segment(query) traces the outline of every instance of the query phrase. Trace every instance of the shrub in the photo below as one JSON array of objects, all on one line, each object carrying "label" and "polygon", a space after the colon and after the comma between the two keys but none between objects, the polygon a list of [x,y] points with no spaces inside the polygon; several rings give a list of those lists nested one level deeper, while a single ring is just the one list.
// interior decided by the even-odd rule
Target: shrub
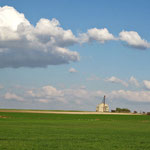
[{"label": "shrub", "polygon": [[111,112],[116,112],[116,110],[111,110]]},{"label": "shrub", "polygon": [[150,112],[147,112],[147,115],[150,115]]},{"label": "shrub", "polygon": [[129,109],[125,108],[116,108],[116,112],[117,112],[130,113],[131,111]]}]

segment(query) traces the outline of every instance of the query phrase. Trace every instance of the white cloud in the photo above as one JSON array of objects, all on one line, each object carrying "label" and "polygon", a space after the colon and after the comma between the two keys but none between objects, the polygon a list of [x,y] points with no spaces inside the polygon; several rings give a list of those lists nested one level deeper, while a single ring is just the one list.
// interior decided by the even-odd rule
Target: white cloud
[{"label": "white cloud", "polygon": [[[107,28],[97,29],[99,28],[93,28],[89,29],[86,33],[79,34],[79,38],[75,36],[70,29],[64,30],[61,26],[58,20],[54,18],[54,19],[50,20],[42,18],[37,22],[36,26],[33,26],[25,17],[23,13],[18,12],[15,8],[9,6],[0,7],[0,68],[10,67],[14,68],[23,67],[47,67],[48,65],[52,65],[67,64],[73,61],[74,63],[80,59],[78,52],[74,51],[71,51],[68,47],[76,43],[85,43],[93,41],[97,41],[101,43],[105,43],[106,41],[113,40],[118,40],[108,30]],[[150,43],[140,37],[138,33],[134,31],[123,31],[119,33],[119,39],[126,42],[129,46],[141,49],[150,48]]]},{"label": "white cloud", "polygon": [[43,88],[30,90],[26,93],[33,97],[35,97],[39,98],[44,96],[45,97],[49,97],[47,98],[58,96],[56,97],[61,96],[63,96],[63,94],[59,89],[58,91],[55,87],[49,85],[45,86],[41,87]]},{"label": "white cloud", "polygon": [[[37,97],[32,97],[39,101],[43,103],[54,102],[58,102],[71,104],[72,102],[72,106],[74,104],[78,105],[79,103],[82,104],[91,103],[98,97],[102,97],[105,95],[111,100],[119,99],[122,100],[126,100],[136,102],[150,102],[150,91],[140,91],[122,90],[116,90],[108,92],[100,90],[94,91],[90,91],[86,89],[77,88],[75,89],[67,89],[59,90],[54,87],[50,86],[50,88],[46,88],[46,92],[43,92],[43,87],[39,89],[34,91],[36,96]],[[46,86],[47,87],[46,85],[44,88],[44,90]]]},{"label": "white cloud", "polygon": [[108,94],[108,96],[112,99],[123,99],[131,101],[144,102],[150,102],[150,92],[148,91],[134,91],[126,90],[128,91],[123,90],[119,90],[117,91],[113,91]]},{"label": "white cloud", "polygon": [[141,86],[140,85],[138,81],[136,79],[136,77],[135,79],[132,75],[129,80],[129,84],[130,83],[136,86],[137,87]]},{"label": "white cloud", "polygon": [[113,76],[105,80],[108,82],[117,83],[122,84],[122,85],[127,87],[128,85],[128,83],[116,77]]},{"label": "white cloud", "polygon": [[74,68],[70,68],[69,71],[71,73],[76,73],[78,71]]},{"label": "white cloud", "polygon": [[19,24],[20,25],[21,23],[25,23],[25,25],[30,25],[30,23],[25,19],[24,14],[20,13],[17,12],[13,7],[5,6],[4,7],[0,7],[0,18],[1,22],[0,27],[6,27],[12,30],[12,31],[16,31]]},{"label": "white cloud", "polygon": [[95,92],[94,92],[96,96],[101,97],[105,96],[103,95],[108,95],[108,93],[104,91],[100,90],[99,90]]},{"label": "white cloud", "polygon": [[116,38],[110,33],[109,32],[107,28],[100,29],[95,28],[89,29],[87,32],[87,33],[80,34],[80,39],[79,37],[80,43],[83,43],[93,41],[97,41],[101,43],[103,43],[110,40],[115,40]]},{"label": "white cloud", "polygon": [[44,103],[53,102],[51,101],[61,102],[65,103],[66,102],[64,98],[62,97],[64,97],[64,93],[60,90],[58,90],[54,87],[49,85],[48,86],[44,86],[38,89],[35,89],[27,91],[27,93],[26,93],[28,96],[33,98],[39,101],[40,102]]},{"label": "white cloud", "polygon": [[26,94],[26,98],[27,97],[30,99],[34,99],[36,101],[43,103],[61,103],[63,104],[68,103],[70,105],[74,104],[78,104],[82,102],[83,104],[83,100],[87,100],[91,97],[87,90],[86,91],[85,87],[83,88],[71,89],[67,89],[59,90],[52,86],[48,85],[49,86],[45,86],[38,89],[29,90]]},{"label": "white cloud", "polygon": [[[19,96],[13,93],[7,93],[3,96],[0,96],[2,99],[2,97],[9,100],[17,100],[15,101],[11,101],[16,104],[16,107],[18,105],[16,101],[23,101],[24,99],[24,105],[28,104],[28,106],[33,105],[35,109],[36,108],[40,108],[59,109],[66,109],[87,110],[94,110],[97,104],[97,103],[101,102],[104,95],[106,95],[107,99],[107,103],[110,104],[110,107],[116,107],[117,102],[122,105],[123,104],[128,104],[132,106],[137,102],[141,102],[139,103],[144,104],[146,102],[150,102],[150,91],[144,90],[140,91],[122,90],[105,91],[101,90],[88,90],[85,88],[68,88],[70,89],[65,88],[61,89],[57,89],[56,87],[50,85],[37,88],[28,89],[29,92],[22,94],[22,96]],[[8,105],[8,101],[6,101],[7,103]],[[27,108],[26,106],[23,108]],[[135,102],[133,103],[130,102]]]},{"label": "white cloud", "polygon": [[54,19],[50,20],[42,18],[37,23],[35,27],[25,18],[24,14],[17,12],[13,7],[5,6],[0,8],[0,68],[9,67],[17,68],[18,67],[45,67],[49,65],[56,65],[61,64],[68,63],[72,61],[79,61],[79,54],[66,48],[67,47],[77,42],[77,38],[73,34],[71,30],[64,30],[60,25],[58,20]]},{"label": "white cloud", "polygon": [[59,90],[58,90],[52,86],[48,86],[50,85],[42,87],[42,89],[41,89],[43,94],[49,96],[62,96],[62,92]]},{"label": "white cloud", "polygon": [[65,96],[74,97],[76,99],[81,99],[79,98],[84,99],[88,98],[88,91],[85,89],[80,88],[78,89],[67,89],[63,90],[63,92]]},{"label": "white cloud", "polygon": [[129,84],[130,83],[136,86],[137,87],[141,86],[140,85],[136,78],[135,79],[132,75],[129,80]]},{"label": "white cloud", "polygon": [[145,88],[150,90],[150,81],[146,80],[143,80],[143,85],[144,83]]},{"label": "white cloud", "polygon": [[17,94],[7,92],[4,96],[5,99],[10,100],[24,101],[25,100],[21,97],[16,95]]},{"label": "white cloud", "polygon": [[143,49],[150,48],[150,43],[149,43],[145,40],[141,38],[137,32],[133,31],[123,31],[119,33],[120,39],[120,40],[124,41],[130,46],[134,48],[141,49]]},{"label": "white cloud", "polygon": [[105,96],[109,98],[107,99],[114,100],[118,99],[122,100],[126,100],[136,102],[150,102],[150,91],[139,91],[123,90],[116,90],[108,92],[102,91],[101,90],[93,92],[98,96],[101,97],[105,95],[107,95]]},{"label": "white cloud", "polygon": [[46,99],[39,99],[39,102],[43,103],[47,103],[50,102]]}]

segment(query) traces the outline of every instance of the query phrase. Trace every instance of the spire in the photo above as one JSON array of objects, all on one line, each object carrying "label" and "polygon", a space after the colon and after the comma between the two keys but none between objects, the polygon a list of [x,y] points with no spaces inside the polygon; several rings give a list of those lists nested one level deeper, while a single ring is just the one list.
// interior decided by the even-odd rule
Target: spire
[{"label": "spire", "polygon": [[103,108],[103,112],[107,111],[105,109],[105,100],[106,96],[104,94],[103,101],[103,105],[104,103]]},{"label": "spire", "polygon": [[106,96],[104,95],[103,102],[105,106],[105,100]]}]

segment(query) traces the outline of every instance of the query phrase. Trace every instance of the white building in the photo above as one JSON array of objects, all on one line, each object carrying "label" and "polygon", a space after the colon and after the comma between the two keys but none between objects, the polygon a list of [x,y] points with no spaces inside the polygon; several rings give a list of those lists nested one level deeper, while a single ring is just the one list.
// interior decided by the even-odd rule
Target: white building
[{"label": "white building", "polygon": [[102,103],[97,105],[96,110],[96,112],[109,112],[109,108],[108,104],[105,103],[105,97],[104,95],[103,102]]},{"label": "white building", "polygon": [[96,112],[109,112],[109,108],[108,104],[100,103],[102,104],[98,104],[96,108]]}]

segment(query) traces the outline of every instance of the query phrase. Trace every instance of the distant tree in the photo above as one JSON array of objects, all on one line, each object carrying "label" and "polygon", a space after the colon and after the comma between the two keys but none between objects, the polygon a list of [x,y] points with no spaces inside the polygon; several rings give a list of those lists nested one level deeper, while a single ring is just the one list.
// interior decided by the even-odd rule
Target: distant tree
[{"label": "distant tree", "polygon": [[135,114],[138,112],[136,111],[132,112]]},{"label": "distant tree", "polygon": [[121,108],[116,108],[116,112],[121,112]]},{"label": "distant tree", "polygon": [[131,111],[129,109],[125,108],[116,108],[116,112],[117,112],[130,113]]},{"label": "distant tree", "polygon": [[147,112],[147,115],[150,115],[150,112]]},{"label": "distant tree", "polygon": [[111,110],[111,112],[116,112],[116,110]]}]

